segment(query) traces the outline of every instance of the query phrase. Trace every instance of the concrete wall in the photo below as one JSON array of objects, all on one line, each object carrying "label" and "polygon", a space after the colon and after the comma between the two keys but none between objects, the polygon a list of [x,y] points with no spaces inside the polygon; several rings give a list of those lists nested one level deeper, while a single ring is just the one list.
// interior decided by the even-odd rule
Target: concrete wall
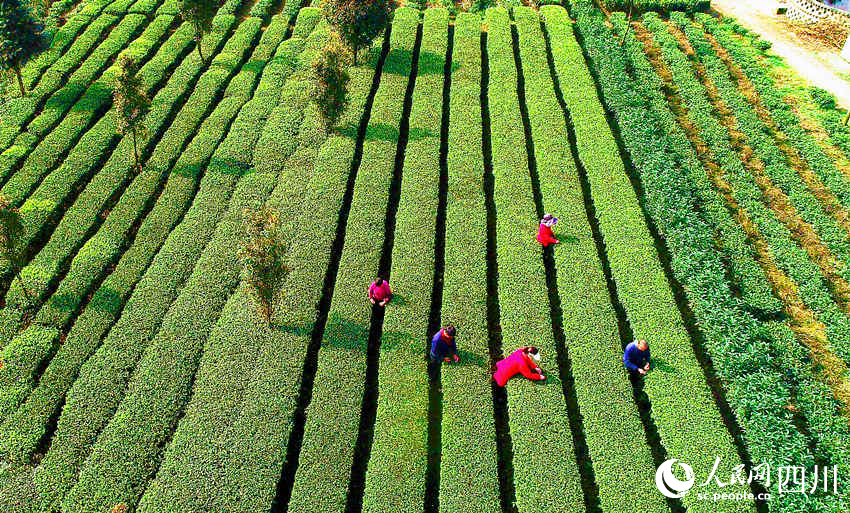
[{"label": "concrete wall", "polygon": [[840,23],[850,28],[850,12],[835,8],[827,5],[816,0],[788,0],[788,6],[786,16],[792,20],[807,23],[812,23],[827,19],[831,19]]}]

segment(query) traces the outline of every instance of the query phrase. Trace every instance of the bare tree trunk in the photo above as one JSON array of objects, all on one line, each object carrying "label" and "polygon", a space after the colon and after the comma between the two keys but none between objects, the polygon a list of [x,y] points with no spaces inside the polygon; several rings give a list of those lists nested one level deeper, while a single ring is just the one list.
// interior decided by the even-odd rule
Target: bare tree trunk
[{"label": "bare tree trunk", "polygon": [[26,96],[26,91],[23,83],[21,74],[20,67],[16,65],[13,69],[16,75],[22,97]]},{"label": "bare tree trunk", "polygon": [[199,36],[197,37],[196,37],[198,53],[200,57],[202,63],[206,63],[202,52],[202,38],[203,37]]},{"label": "bare tree trunk", "polygon": [[132,129],[133,141],[133,148],[136,166],[141,173],[141,168],[138,150],[137,145],[137,131],[135,125]]},{"label": "bare tree trunk", "polygon": [[27,287],[22,277],[21,273],[20,268],[16,268],[16,276],[19,281],[21,287],[27,299],[28,305],[34,305],[34,297],[31,291]]},{"label": "bare tree trunk", "polygon": [[357,59],[358,51],[359,49],[357,44],[354,44],[353,47],[353,64],[356,68],[357,64]]},{"label": "bare tree trunk", "polygon": [[629,11],[626,28],[625,29],[621,42],[620,41],[621,46],[625,44],[626,38],[629,32],[631,25],[632,18],[633,0],[630,0],[629,5]]}]

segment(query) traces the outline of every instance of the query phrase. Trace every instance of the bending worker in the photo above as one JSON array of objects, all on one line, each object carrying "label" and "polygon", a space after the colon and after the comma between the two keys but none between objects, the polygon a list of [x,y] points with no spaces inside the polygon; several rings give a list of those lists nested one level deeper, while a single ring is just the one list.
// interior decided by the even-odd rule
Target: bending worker
[{"label": "bending worker", "polygon": [[513,352],[506,358],[496,363],[497,370],[493,376],[499,386],[504,387],[508,380],[517,374],[521,374],[528,379],[535,381],[543,381],[545,378],[539,365],[541,358],[538,348],[531,346],[525,346]]},{"label": "bending worker", "polygon": [[431,345],[430,356],[432,363],[437,364],[444,362],[449,362],[452,360],[456,363],[460,360],[457,351],[457,347],[455,341],[456,330],[453,325],[449,325],[440,330],[433,336]]},{"label": "bending worker", "polygon": [[623,357],[623,361],[625,366],[631,374],[636,374],[645,375],[650,369],[650,350],[646,339],[640,339],[636,342],[633,342],[627,345]]}]

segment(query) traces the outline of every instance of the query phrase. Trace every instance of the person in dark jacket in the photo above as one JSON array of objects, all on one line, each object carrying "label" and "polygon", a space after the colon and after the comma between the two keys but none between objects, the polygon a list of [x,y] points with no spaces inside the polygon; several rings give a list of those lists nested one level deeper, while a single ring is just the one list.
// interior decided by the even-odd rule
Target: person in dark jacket
[{"label": "person in dark jacket", "polygon": [[433,336],[431,345],[430,356],[432,363],[441,363],[442,361],[449,362],[453,360],[456,364],[459,360],[457,352],[457,347],[455,341],[456,330],[453,325],[449,325],[440,330]]},{"label": "person in dark jacket", "polygon": [[623,359],[624,364],[630,373],[644,375],[650,370],[650,350],[646,339],[639,339],[638,341],[628,344],[624,352]]}]

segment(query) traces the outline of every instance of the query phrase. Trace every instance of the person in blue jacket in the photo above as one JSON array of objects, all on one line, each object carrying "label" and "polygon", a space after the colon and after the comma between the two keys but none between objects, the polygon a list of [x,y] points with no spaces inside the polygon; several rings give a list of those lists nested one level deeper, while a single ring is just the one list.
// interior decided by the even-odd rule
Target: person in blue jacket
[{"label": "person in blue jacket", "polygon": [[443,361],[448,362],[452,360],[456,363],[460,360],[457,351],[457,347],[455,341],[456,330],[453,325],[449,325],[440,330],[433,336],[431,346],[430,353],[431,363],[438,364]]},{"label": "person in blue jacket", "polygon": [[632,342],[626,346],[623,357],[623,363],[630,373],[644,375],[650,370],[650,350],[646,339],[640,339],[636,342]]}]

